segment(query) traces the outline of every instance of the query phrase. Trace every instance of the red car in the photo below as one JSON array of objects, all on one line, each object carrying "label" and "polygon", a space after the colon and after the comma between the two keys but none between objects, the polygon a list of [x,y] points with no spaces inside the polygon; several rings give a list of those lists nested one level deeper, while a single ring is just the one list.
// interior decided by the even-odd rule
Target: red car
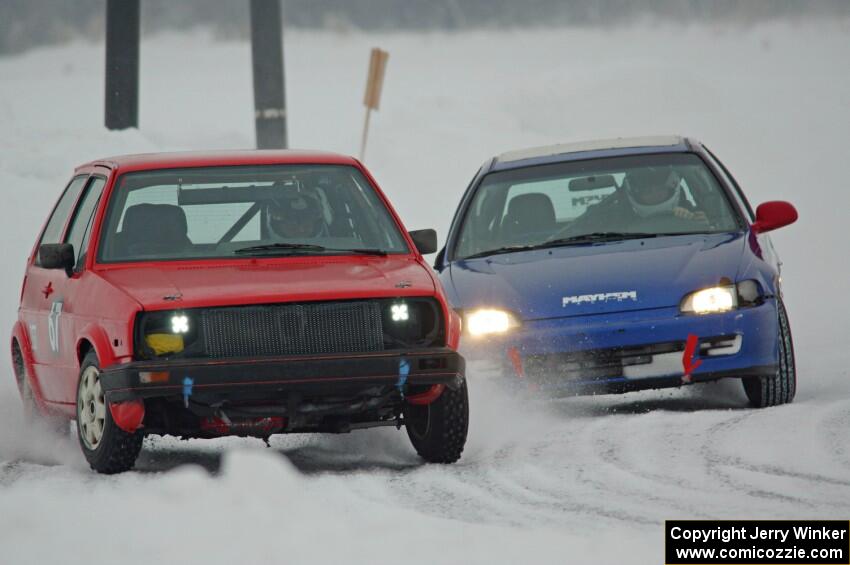
[{"label": "red car", "polygon": [[28,415],[65,425],[68,419],[76,419],[80,446],[92,469],[109,474],[131,469],[148,433],[207,438],[229,435],[262,437],[291,432],[345,432],[359,428],[404,425],[416,451],[427,461],[449,463],[459,459],[467,436],[468,404],[463,358],[456,351],[461,329],[459,316],[448,307],[442,288],[421,254],[437,250],[434,230],[407,232],[369,172],[354,158],[317,152],[254,151],[134,155],[95,161],[78,167],[54,208],[29,258],[11,343],[14,371]]}]

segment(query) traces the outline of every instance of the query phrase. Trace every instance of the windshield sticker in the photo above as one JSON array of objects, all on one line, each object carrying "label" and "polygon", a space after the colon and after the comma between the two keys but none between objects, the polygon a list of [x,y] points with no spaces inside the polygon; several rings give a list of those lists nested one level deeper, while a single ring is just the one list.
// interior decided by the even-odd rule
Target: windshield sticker
[{"label": "windshield sticker", "polygon": [[634,289],[630,291],[626,291],[603,293],[588,294],[582,295],[564,296],[562,299],[562,307],[566,307],[570,305],[593,304],[612,301],[621,302],[628,300],[637,301],[637,293]]}]

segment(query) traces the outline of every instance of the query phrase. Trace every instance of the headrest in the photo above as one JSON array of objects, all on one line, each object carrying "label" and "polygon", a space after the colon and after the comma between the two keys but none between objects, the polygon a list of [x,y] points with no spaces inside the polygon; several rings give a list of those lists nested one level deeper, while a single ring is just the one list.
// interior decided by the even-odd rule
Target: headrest
[{"label": "headrest", "polygon": [[185,212],[179,206],[168,204],[156,204],[145,203],[132,206],[126,209],[121,232],[128,235],[142,235],[156,232],[153,236],[160,240],[165,237],[180,237],[185,238],[188,230]]},{"label": "headrest", "polygon": [[551,200],[547,195],[540,193],[530,193],[514,197],[509,203],[507,216],[512,221],[526,227],[536,226],[540,228],[547,229],[556,223],[556,218],[553,204]]}]

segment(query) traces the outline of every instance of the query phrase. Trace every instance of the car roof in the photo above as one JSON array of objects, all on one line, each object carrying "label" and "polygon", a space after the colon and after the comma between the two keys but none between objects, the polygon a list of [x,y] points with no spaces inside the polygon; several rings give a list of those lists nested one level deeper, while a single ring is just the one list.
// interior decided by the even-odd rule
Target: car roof
[{"label": "car roof", "polygon": [[619,138],[550,145],[512,151],[501,154],[494,158],[491,164],[491,170],[503,170],[542,164],[547,164],[584,159],[668,152],[683,152],[692,151],[690,139],[680,136],[667,135],[669,136],[652,136]]},{"label": "car roof", "polygon": [[229,151],[164,152],[115,156],[96,160],[78,167],[101,166],[117,170],[126,171],[213,166],[292,164],[314,164],[353,165],[358,162],[352,157],[328,152],[299,150],[239,150]]}]

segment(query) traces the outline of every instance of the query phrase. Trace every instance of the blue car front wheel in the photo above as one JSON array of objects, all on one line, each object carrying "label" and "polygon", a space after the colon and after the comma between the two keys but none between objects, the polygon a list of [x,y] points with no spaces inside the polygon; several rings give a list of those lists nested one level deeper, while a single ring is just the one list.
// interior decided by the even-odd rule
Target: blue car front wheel
[{"label": "blue car front wheel", "polygon": [[779,361],[776,375],[772,377],[761,377],[745,378],[743,382],[744,388],[751,405],[755,407],[766,407],[789,403],[793,400],[796,392],[796,370],[792,337],[786,310],[781,299],[777,298],[779,354]]}]

